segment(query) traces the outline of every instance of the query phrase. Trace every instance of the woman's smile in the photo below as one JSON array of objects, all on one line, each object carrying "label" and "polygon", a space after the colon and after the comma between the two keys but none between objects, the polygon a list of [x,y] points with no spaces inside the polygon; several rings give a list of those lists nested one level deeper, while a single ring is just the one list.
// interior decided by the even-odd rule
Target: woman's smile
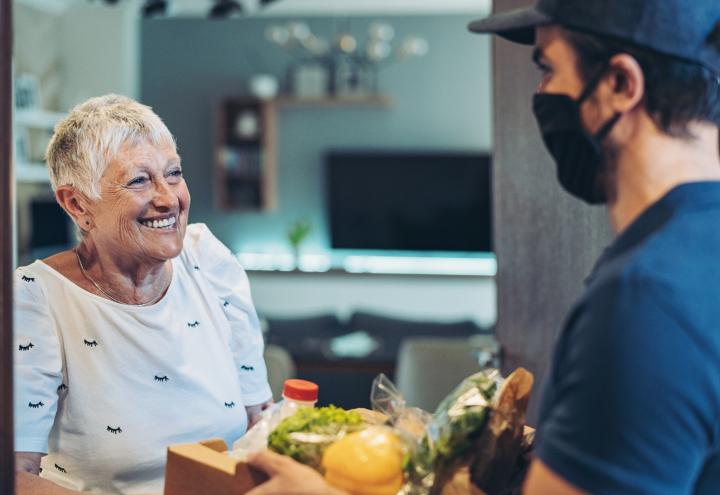
[{"label": "woman's smile", "polygon": [[162,231],[177,231],[177,218],[176,214],[171,216],[165,216],[149,218],[140,219],[139,222],[143,227],[150,229]]}]

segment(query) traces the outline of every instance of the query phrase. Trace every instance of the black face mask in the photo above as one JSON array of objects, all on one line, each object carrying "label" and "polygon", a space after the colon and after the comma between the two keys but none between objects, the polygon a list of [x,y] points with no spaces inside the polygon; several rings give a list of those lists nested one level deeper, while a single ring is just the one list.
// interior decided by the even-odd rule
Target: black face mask
[{"label": "black face mask", "polygon": [[536,93],[533,98],[533,111],[539,126],[546,147],[556,162],[558,179],[563,188],[572,195],[590,204],[599,204],[607,202],[607,195],[601,176],[604,160],[601,143],[621,116],[618,112],[594,135],[590,135],[584,128],[581,119],[580,106],[595,90],[598,83],[606,70],[606,65],[590,80],[579,98],[575,100],[563,94]]}]

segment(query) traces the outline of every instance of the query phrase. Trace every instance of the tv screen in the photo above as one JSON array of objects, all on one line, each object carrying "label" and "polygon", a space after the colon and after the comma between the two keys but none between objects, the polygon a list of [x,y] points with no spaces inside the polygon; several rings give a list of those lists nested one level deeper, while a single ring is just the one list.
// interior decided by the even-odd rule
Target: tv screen
[{"label": "tv screen", "polygon": [[346,249],[425,251],[492,252],[491,231],[491,162],[490,155],[479,153],[441,152],[374,152],[334,151],[326,155],[326,181],[331,241],[333,249]]}]

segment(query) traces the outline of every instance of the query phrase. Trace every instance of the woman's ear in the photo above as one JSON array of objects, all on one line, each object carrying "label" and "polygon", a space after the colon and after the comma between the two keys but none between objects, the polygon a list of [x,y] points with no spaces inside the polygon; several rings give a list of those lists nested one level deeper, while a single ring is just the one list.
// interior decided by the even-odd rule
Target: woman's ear
[{"label": "woman's ear", "polygon": [[90,207],[91,203],[84,194],[78,191],[73,187],[68,185],[65,185],[56,187],[55,196],[58,203],[73,220],[78,227],[83,231],[87,232],[92,228],[93,222],[93,215]]}]

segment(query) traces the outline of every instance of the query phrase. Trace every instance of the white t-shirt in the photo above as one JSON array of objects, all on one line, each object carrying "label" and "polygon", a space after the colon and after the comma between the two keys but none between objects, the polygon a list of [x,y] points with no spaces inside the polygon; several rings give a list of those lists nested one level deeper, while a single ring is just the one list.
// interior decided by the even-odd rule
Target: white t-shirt
[{"label": "white t-shirt", "polygon": [[181,255],[172,260],[173,276],[165,297],[155,304],[147,307],[118,304],[82,289],[40,260],[15,271],[15,451],[44,452],[42,476],[70,489],[125,493],[161,493],[167,446],[221,436],[230,446],[248,427],[244,406],[259,404],[271,398],[263,356],[263,340],[245,272],[228,249],[202,223],[188,226]]}]

